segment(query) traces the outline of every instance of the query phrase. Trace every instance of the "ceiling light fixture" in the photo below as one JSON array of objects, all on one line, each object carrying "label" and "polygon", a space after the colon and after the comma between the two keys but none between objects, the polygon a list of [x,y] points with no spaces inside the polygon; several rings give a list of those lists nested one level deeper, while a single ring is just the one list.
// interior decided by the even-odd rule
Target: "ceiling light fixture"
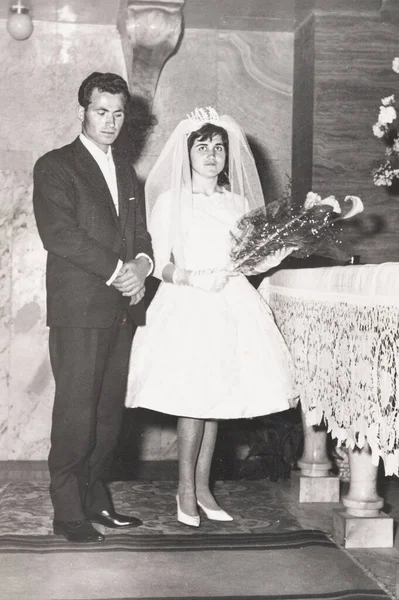
[{"label": "ceiling light fixture", "polygon": [[33,30],[33,24],[29,7],[25,6],[20,0],[18,2],[11,5],[9,9],[9,15],[7,21],[7,30],[12,37],[17,40],[24,40],[29,38]]}]

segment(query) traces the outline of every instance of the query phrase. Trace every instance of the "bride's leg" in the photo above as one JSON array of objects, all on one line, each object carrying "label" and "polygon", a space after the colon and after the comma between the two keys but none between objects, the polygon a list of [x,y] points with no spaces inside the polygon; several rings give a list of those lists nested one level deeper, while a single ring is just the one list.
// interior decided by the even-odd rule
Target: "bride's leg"
[{"label": "bride's leg", "polygon": [[195,487],[195,473],[198,456],[204,431],[204,420],[180,417],[177,424],[177,439],[179,470],[179,481],[178,492],[180,507],[184,513],[194,516],[198,515]]},{"label": "bride's leg", "polygon": [[218,427],[218,421],[205,420],[204,432],[200,448],[196,467],[195,480],[197,500],[207,508],[213,510],[217,510],[221,507],[219,507],[210,491],[209,486],[210,470],[216,442]]}]

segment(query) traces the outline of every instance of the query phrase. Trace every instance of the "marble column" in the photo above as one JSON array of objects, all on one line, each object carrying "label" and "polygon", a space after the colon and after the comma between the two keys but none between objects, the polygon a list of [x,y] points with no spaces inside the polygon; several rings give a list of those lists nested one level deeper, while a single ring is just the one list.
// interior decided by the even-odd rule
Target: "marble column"
[{"label": "marble column", "polygon": [[327,455],[327,432],[325,427],[321,426],[308,426],[306,422],[306,416],[302,410],[302,418],[304,437],[304,448],[302,456],[298,463],[302,475],[310,477],[323,477],[328,475],[332,464]]},{"label": "marble column", "polygon": [[332,464],[327,455],[327,432],[325,426],[308,426],[306,420],[306,414],[302,409],[302,418],[304,438],[304,448],[302,456],[298,463],[300,469],[300,473],[292,473],[292,484],[294,492],[300,502],[339,502],[340,483],[339,478],[330,474]]},{"label": "marble column", "polygon": [[364,548],[369,547],[380,548],[393,546],[393,519],[389,517],[382,511],[384,500],[377,493],[377,482],[378,466],[373,464],[370,448],[367,443],[361,448],[348,449],[350,470],[349,492],[342,498],[342,503],[346,510],[341,509],[333,511],[333,535],[337,542],[348,548]]}]

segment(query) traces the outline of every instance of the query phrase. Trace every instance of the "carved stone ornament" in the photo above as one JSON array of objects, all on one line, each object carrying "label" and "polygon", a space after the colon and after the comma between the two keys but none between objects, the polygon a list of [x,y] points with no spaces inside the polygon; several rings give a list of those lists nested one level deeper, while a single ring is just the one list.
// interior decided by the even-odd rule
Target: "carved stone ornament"
[{"label": "carved stone ornament", "polygon": [[380,14],[383,21],[391,22],[397,26],[399,23],[399,0],[381,0]]},{"label": "carved stone ornament", "polygon": [[160,74],[165,62],[175,50],[182,31],[182,9],[186,0],[121,0],[117,26],[122,38],[122,43],[127,69],[127,77],[131,93],[135,96],[142,96],[151,107]]}]

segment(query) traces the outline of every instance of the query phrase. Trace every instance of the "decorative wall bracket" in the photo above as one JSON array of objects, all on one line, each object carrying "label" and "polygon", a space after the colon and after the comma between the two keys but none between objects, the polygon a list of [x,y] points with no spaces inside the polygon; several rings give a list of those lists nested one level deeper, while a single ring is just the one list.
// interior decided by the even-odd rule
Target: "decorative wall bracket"
[{"label": "decorative wall bracket", "polygon": [[175,50],[182,32],[182,9],[186,0],[122,0],[120,7],[117,24],[118,29],[121,35],[122,43],[127,69],[127,78],[132,95],[141,97],[151,107],[161,71],[166,61]]},{"label": "decorative wall bracket", "polygon": [[399,0],[381,0],[380,14],[383,21],[390,22],[396,25],[399,25]]}]

